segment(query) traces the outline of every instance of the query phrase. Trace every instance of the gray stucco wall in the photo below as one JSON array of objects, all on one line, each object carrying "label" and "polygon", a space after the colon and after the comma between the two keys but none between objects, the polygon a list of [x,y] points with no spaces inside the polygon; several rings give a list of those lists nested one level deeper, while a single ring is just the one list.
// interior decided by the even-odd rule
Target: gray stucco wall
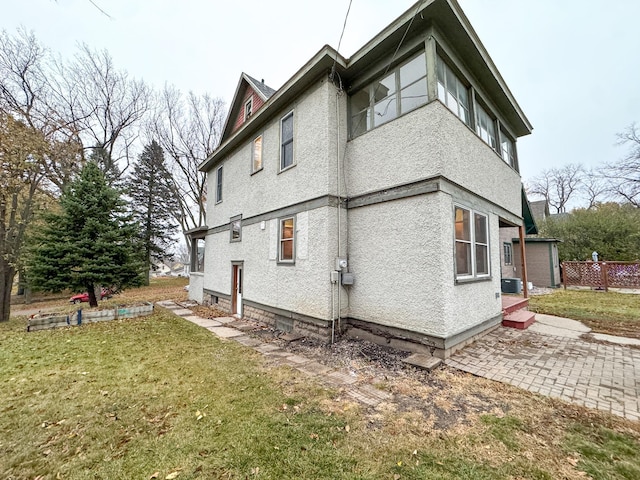
[{"label": "gray stucco wall", "polygon": [[441,175],[463,187],[499,205],[516,215],[521,217],[521,202],[520,198],[521,180],[519,174],[509,166],[471,130],[438,101],[434,101],[395,120],[370,131],[349,142],[346,152],[346,163],[348,175],[349,196],[357,195],[415,181],[421,179]]},{"label": "gray stucco wall", "polygon": [[450,240],[443,231],[442,222],[450,222],[451,203],[447,195],[440,193],[426,196],[413,197],[391,202],[377,204],[349,211],[349,238],[351,267],[355,275],[355,285],[350,289],[349,300],[350,316],[360,319],[428,334],[442,335],[446,333],[442,316],[444,312],[443,284],[452,284],[453,278],[444,279],[445,265],[451,257]]},{"label": "gray stucco wall", "polygon": [[194,273],[192,272],[189,277],[189,289],[188,298],[197,302],[202,303],[203,301],[204,274],[198,272]]},{"label": "gray stucco wall", "polygon": [[[222,161],[223,173],[222,202],[215,204],[216,172],[218,165],[208,173],[207,226],[214,227],[229,222],[230,217],[240,214],[245,218],[330,193],[329,184],[335,176],[328,173],[335,171],[335,139],[329,137],[329,117],[335,117],[335,88],[325,80],[317,82],[303,97],[296,100],[289,109],[283,111],[257,132],[245,144]],[[293,109],[294,113],[294,167],[280,173],[280,119]],[[253,139],[263,133],[263,169],[251,175],[251,146]]]},{"label": "gray stucco wall", "polygon": [[[492,278],[482,281],[456,285],[454,270],[454,203],[458,204],[450,195],[441,192],[367,206],[349,211],[349,229],[350,263],[356,279],[349,296],[349,315],[355,318],[445,338],[497,316],[501,311],[501,300],[494,294],[500,291],[500,272],[498,216],[491,212],[486,204],[477,210],[489,215],[490,243]],[[464,205],[476,209],[479,205]]]},{"label": "gray stucco wall", "polygon": [[296,254],[295,265],[286,265],[277,263],[278,239],[278,219],[265,221],[263,230],[261,223],[254,224],[242,227],[242,241],[230,243],[228,230],[206,236],[206,272],[204,282],[205,288],[227,295],[231,295],[232,281],[232,262],[243,262],[243,299],[323,319],[330,319],[331,301],[330,269],[333,262],[335,243],[331,237],[329,225],[335,216],[335,207],[324,207],[296,214]]},{"label": "gray stucco wall", "polygon": [[[442,293],[445,304],[443,319],[448,337],[455,335],[483,322],[500,316],[502,311],[501,296],[499,227],[499,216],[492,212],[489,204],[484,206],[480,204],[474,206],[479,212],[488,214],[489,226],[489,238],[491,275],[489,279],[467,283],[462,283],[455,285],[451,288],[444,288]],[[453,242],[454,234],[453,214],[452,212],[449,225],[444,224],[443,229],[448,231],[448,236],[451,240],[449,248],[452,253],[454,248]],[[445,279],[454,277],[454,261],[445,265]]]}]

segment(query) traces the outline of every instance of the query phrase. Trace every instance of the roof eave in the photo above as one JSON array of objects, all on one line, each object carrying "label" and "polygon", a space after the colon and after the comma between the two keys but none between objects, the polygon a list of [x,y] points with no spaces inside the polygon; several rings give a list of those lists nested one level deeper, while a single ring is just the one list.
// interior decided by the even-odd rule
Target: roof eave
[{"label": "roof eave", "polygon": [[[378,51],[396,47],[397,43],[393,37],[406,32],[406,26],[413,20],[413,28],[420,31],[418,24],[422,23],[426,25],[432,21],[445,23],[449,20],[454,20],[451,15],[455,17],[454,27],[458,27],[458,33],[466,36],[476,51],[470,54],[480,58],[486,70],[486,74],[490,74],[495,80],[495,86],[499,89],[495,93],[504,98],[504,103],[511,110],[509,118],[518,137],[530,134],[534,129],[517,102],[460,6],[456,0],[424,0],[413,5],[393,22],[368,42],[348,59],[349,74],[356,73],[361,69],[366,68]],[[464,50],[458,53],[465,54]]]},{"label": "roof eave", "polygon": [[265,122],[311,83],[323,73],[331,69],[334,62],[338,70],[342,71],[346,70],[346,60],[332,47],[325,45],[277,91],[270,98],[266,102],[252,117],[250,122],[244,124],[225,141],[198,167],[200,171],[208,172],[217,162],[222,157],[238,144],[243,141],[250,131]]}]

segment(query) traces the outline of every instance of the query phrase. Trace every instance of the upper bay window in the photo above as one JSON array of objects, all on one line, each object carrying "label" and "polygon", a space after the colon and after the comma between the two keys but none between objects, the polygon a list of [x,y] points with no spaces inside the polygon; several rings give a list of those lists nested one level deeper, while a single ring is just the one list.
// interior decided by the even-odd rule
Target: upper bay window
[{"label": "upper bay window", "polygon": [[400,65],[392,71],[354,94],[350,98],[351,124],[351,134],[352,138],[394,119],[401,115],[427,103],[426,61],[425,52],[421,53]]},{"label": "upper bay window", "polygon": [[476,102],[475,106],[476,114],[476,132],[484,142],[488,144],[493,149],[497,151],[497,139],[495,122],[483,107]]},{"label": "upper bay window", "polygon": [[481,277],[485,277],[490,274],[489,263],[488,230],[488,220],[487,216],[461,207],[455,207],[455,255],[456,277],[458,279]]},{"label": "upper bay window", "polygon": [[467,125],[471,124],[469,101],[469,93],[468,89],[445,62],[438,56],[437,61],[438,98],[455,114]]},{"label": "upper bay window", "polygon": [[281,141],[280,164],[280,171],[284,170],[294,165],[294,150],[293,146],[294,130],[294,114],[292,110],[291,112],[281,119]]},{"label": "upper bay window", "polygon": [[503,160],[509,165],[514,168],[516,168],[516,152],[514,143],[505,133],[501,131],[500,133],[501,141],[501,151]]}]

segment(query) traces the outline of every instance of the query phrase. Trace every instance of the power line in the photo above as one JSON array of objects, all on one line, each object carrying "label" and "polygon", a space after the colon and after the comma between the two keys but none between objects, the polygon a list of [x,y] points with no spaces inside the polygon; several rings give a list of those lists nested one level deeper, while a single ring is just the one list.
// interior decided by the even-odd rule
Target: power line
[{"label": "power line", "polygon": [[[393,55],[387,65],[384,72],[383,77],[387,74],[399,51],[414,21],[416,17],[418,12],[422,6],[424,0],[421,0],[416,9],[396,49]],[[366,117],[362,115],[354,128],[350,130],[355,131],[360,127],[362,122],[368,115],[368,109],[371,108],[370,103],[365,112],[367,112]],[[373,98],[375,99],[376,96],[381,84],[379,82],[374,91]],[[371,97],[369,101],[371,102]],[[375,109],[375,104],[373,108]]]},{"label": "power line", "polygon": [[347,11],[345,17],[343,25],[341,34],[340,36],[336,53],[331,71],[330,78],[332,81],[336,72],[335,70],[337,59],[339,52],[344,33],[345,33],[346,26],[348,18],[352,4],[352,0],[349,0],[349,3]]}]

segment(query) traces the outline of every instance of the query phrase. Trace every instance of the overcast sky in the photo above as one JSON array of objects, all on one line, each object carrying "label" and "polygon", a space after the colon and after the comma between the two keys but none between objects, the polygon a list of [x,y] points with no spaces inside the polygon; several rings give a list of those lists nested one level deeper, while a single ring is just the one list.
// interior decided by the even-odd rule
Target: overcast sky
[{"label": "overcast sky", "polygon": [[[64,57],[72,56],[78,43],[83,42],[96,49],[108,48],[116,66],[160,89],[167,81],[185,91],[206,92],[230,102],[240,75],[244,71],[277,89],[325,44],[337,47],[349,0],[306,1],[302,0],[94,0],[110,17],[102,13],[88,0],[3,0],[0,28],[14,33],[20,25],[32,30],[43,44]],[[545,169],[568,163],[581,163],[589,167],[622,157],[626,150],[616,145],[616,134],[635,121],[640,122],[640,35],[637,21],[640,16],[640,0],[595,1],[591,0],[458,0],[518,102],[535,128],[533,134],[518,140],[521,172],[525,180]],[[413,0],[353,0],[340,51],[347,58],[386,26],[414,4]]]}]

